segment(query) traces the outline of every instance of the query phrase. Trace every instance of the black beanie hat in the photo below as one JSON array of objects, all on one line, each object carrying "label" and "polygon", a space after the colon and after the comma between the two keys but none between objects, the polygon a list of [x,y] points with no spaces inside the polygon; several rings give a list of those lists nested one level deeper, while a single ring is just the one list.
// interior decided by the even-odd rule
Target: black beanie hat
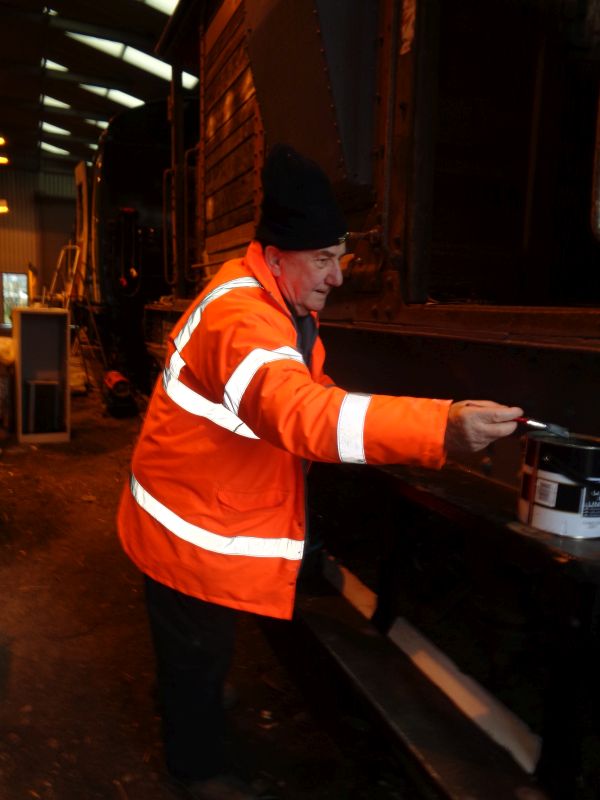
[{"label": "black beanie hat", "polygon": [[260,221],[254,237],[264,244],[270,244],[285,250],[310,250],[333,246],[344,242],[347,228],[345,219],[337,204],[328,178],[317,164],[299,154],[290,145],[278,144],[271,149],[262,172],[263,186],[263,198]]}]

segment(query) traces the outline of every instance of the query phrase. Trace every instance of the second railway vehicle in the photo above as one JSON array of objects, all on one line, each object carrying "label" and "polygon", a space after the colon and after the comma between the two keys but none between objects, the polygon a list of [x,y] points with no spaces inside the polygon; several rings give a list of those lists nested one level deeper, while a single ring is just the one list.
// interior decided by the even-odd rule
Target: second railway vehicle
[{"label": "second railway vehicle", "polygon": [[[320,320],[332,377],[349,390],[434,397],[490,397],[589,437],[600,437],[600,119],[597,108],[600,65],[600,4],[593,0],[199,0],[181,0],[157,46],[158,55],[200,76],[193,112],[196,130],[189,143],[184,108],[189,101],[172,82],[168,164],[164,183],[165,281],[143,290],[146,348],[158,372],[168,327],[225,260],[242,255],[253,234],[260,206],[260,172],[268,146],[283,140],[321,164],[331,179],[351,227],[343,287],[334,293]],[[361,686],[439,794],[457,798],[553,797],[582,800],[600,797],[600,538],[579,539],[536,529],[517,519],[522,441],[515,435],[476,457],[434,473],[402,467],[382,469],[313,465],[313,528],[325,541],[324,569],[353,607],[316,600],[301,605],[301,613],[349,678]],[[588,479],[564,481],[587,496],[587,522],[597,523],[600,469]],[[162,205],[154,180],[154,195],[143,199],[155,209]],[[120,214],[128,224],[135,210]]]}]

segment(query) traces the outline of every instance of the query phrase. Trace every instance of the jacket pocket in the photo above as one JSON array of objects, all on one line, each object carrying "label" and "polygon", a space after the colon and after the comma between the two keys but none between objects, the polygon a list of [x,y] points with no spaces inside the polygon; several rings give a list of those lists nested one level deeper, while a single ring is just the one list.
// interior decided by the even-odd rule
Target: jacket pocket
[{"label": "jacket pocket", "polygon": [[268,510],[273,510],[279,508],[283,508],[289,501],[290,497],[290,493],[279,490],[268,490],[260,492],[243,492],[219,489],[217,492],[217,499],[223,508],[244,513],[252,513],[253,511]]}]

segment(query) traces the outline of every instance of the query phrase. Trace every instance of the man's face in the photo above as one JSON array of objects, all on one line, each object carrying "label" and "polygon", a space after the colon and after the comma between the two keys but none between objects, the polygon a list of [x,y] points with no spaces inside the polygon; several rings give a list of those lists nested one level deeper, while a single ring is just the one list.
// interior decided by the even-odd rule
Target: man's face
[{"label": "man's face", "polygon": [[265,257],[283,296],[294,309],[299,316],[304,316],[313,311],[321,311],[325,305],[330,290],[342,284],[343,279],[339,260],[345,254],[345,243],[317,250],[285,251],[270,245],[265,248]]}]

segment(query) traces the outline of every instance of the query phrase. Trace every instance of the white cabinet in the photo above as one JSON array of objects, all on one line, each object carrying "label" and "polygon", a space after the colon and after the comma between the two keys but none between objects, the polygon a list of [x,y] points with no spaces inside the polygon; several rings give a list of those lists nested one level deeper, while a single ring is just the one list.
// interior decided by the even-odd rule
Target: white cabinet
[{"label": "white cabinet", "polygon": [[13,336],[15,340],[15,385],[16,431],[18,440],[22,442],[57,442],[68,441],[70,437],[70,401],[69,368],[70,341],[69,330],[69,313],[67,309],[26,307],[13,309]]}]

